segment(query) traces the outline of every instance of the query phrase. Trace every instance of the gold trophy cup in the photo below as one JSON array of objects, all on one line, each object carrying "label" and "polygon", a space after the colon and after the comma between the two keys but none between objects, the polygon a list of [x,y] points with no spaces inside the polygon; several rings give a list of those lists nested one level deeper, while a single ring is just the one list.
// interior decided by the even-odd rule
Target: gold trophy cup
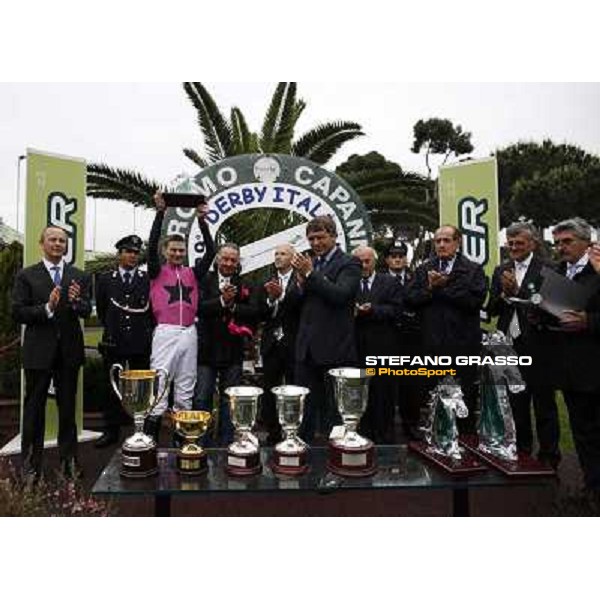
[{"label": "gold trophy cup", "polygon": [[201,446],[197,443],[198,439],[206,432],[212,418],[211,413],[206,411],[180,410],[173,413],[173,420],[177,431],[185,438],[186,442],[178,452],[176,461],[179,472],[185,475],[198,475],[207,471],[207,457],[205,452]]},{"label": "gold trophy cup", "polygon": [[[169,386],[167,385],[168,375],[167,371],[163,369],[151,370],[124,370],[120,364],[113,364],[110,371],[110,381],[117,396],[120,400],[126,412],[134,418],[135,433],[125,440],[121,449],[121,475],[125,477],[140,478],[156,474],[158,470],[157,461],[157,445],[154,439],[143,432],[144,421],[146,417],[159,402]],[[161,373],[165,382],[162,393],[158,394],[159,382]]]}]

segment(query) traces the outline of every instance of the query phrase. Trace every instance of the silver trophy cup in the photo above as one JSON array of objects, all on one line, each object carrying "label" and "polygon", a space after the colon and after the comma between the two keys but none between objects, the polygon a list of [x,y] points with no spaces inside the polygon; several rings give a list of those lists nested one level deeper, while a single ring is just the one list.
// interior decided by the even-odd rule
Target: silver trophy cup
[{"label": "silver trophy cup", "polygon": [[236,440],[228,446],[227,472],[232,475],[252,475],[261,472],[259,448],[258,440],[251,431],[257,417],[258,403],[259,398],[263,393],[263,389],[253,386],[234,386],[226,389],[225,393],[229,398],[232,421],[236,429]]},{"label": "silver trophy cup", "polygon": [[303,417],[305,398],[311,392],[308,388],[292,385],[283,385],[271,389],[276,398],[279,421],[285,434],[285,439],[274,447],[272,468],[274,472],[285,475],[300,475],[307,471],[307,444],[298,437],[297,432]]},{"label": "silver trophy cup", "polygon": [[338,433],[339,429],[335,427],[330,438],[328,468],[335,473],[347,476],[364,476],[372,474],[377,470],[374,459],[374,443],[357,433],[357,427],[368,403],[370,377],[364,369],[343,367],[329,370],[329,374],[334,378],[334,390],[336,402],[344,424],[343,430]]},{"label": "silver trophy cup", "polygon": [[[122,458],[121,475],[127,477],[145,477],[157,473],[156,443],[153,438],[143,432],[144,421],[146,417],[158,403],[168,388],[167,382],[168,374],[165,369],[149,370],[124,370],[120,364],[113,364],[110,371],[110,379],[112,387],[127,413],[134,418],[135,433],[124,441],[121,451]],[[165,382],[161,395],[158,394],[159,384],[161,373]]]}]

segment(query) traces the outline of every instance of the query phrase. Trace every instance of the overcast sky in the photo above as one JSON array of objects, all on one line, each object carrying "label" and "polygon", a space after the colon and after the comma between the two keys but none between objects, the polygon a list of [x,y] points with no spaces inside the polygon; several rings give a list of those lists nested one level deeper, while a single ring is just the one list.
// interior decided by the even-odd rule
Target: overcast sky
[{"label": "overcast sky", "polygon": [[[600,154],[600,84],[519,84],[299,83],[299,96],[309,103],[297,126],[297,135],[321,122],[340,119],[357,121],[366,133],[365,138],[348,143],[328,166],[334,167],[351,154],[378,151],[406,169],[425,172],[423,157],[410,152],[413,125],[420,118],[439,117],[448,118],[473,134],[474,157],[486,156],[495,149],[520,140],[540,141],[545,138],[578,145],[591,152]],[[16,226],[17,159],[29,147],[139,171],[147,176],[166,183],[183,172],[193,175],[197,169],[180,151],[186,146],[201,150],[201,139],[193,111],[180,84],[92,84],[0,84],[0,216],[11,226]],[[96,212],[90,199],[87,222],[86,249],[110,250],[115,241],[133,230],[134,220],[132,207],[113,201],[98,201]],[[221,108],[228,113],[232,106],[241,107],[252,130],[259,130],[275,85],[271,83],[238,84],[208,83],[207,87]],[[136,213],[136,232],[147,237],[152,214],[138,209]],[[93,227],[94,212],[98,219]]]}]

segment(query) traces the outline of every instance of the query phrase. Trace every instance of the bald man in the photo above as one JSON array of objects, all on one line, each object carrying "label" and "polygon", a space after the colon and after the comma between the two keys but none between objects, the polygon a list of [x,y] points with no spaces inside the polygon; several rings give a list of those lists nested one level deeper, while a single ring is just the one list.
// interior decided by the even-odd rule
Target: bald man
[{"label": "bald man", "polygon": [[[402,288],[398,280],[389,274],[376,273],[377,254],[373,248],[364,246],[354,250],[352,255],[360,260],[362,269],[360,289],[356,299],[355,318],[355,335],[360,365],[365,367],[365,357],[369,355],[398,355],[396,340],[395,326],[402,313]],[[381,376],[372,378],[370,385],[368,405],[359,427],[361,432],[378,444],[389,444],[395,442],[394,423],[395,399],[398,387],[394,378]]]},{"label": "bald man", "polygon": [[262,318],[264,322],[261,344],[261,354],[263,365],[263,385],[265,392],[262,398],[261,411],[261,419],[268,435],[266,443],[270,445],[277,443],[281,437],[281,428],[279,424],[274,397],[271,388],[284,383],[289,384],[293,383],[295,356],[294,348],[298,326],[300,305],[300,291],[295,284],[295,275],[291,264],[295,251],[291,244],[283,244],[276,247],[274,253],[274,263],[272,275],[263,285],[260,302]]},{"label": "bald man", "polygon": [[25,326],[22,350],[25,385],[21,447],[24,475],[35,482],[41,477],[44,442],[46,402],[51,379],[54,383],[58,412],[58,445],[61,469],[65,478],[74,479],[81,474],[77,464],[76,394],[79,371],[84,362],[84,343],[80,320],[91,314],[90,293],[91,284],[87,275],[65,261],[69,240],[66,231],[57,227],[45,227],[40,238],[41,261],[20,271],[16,276],[12,298],[12,311],[15,321]]}]

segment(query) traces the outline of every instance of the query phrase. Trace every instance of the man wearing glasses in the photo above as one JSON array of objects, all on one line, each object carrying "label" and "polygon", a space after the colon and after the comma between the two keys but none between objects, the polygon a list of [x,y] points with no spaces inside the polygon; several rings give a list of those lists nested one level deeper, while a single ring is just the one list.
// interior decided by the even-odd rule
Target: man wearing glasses
[{"label": "man wearing glasses", "polygon": [[[149,279],[146,273],[137,268],[142,241],[138,235],[128,235],[117,242],[115,246],[118,251],[118,265],[116,269],[99,275],[96,287],[96,307],[99,320],[104,328],[103,335],[99,348],[104,360],[105,372],[105,380],[108,381],[110,367],[116,363],[131,369],[148,369],[153,325],[149,302]],[[110,384],[103,408],[105,428],[103,435],[96,442],[95,446],[100,448],[112,445],[119,440],[120,425],[130,422]]]},{"label": "man wearing glasses", "polygon": [[583,310],[565,310],[557,320],[546,323],[546,342],[551,350],[546,372],[555,379],[558,388],[562,390],[568,410],[572,433],[577,453],[584,475],[586,487],[600,493],[600,370],[599,366],[600,348],[600,277],[597,272],[597,251],[591,243],[591,226],[585,221],[577,217],[563,221],[553,228],[554,243],[561,261],[558,267],[558,272],[587,290],[589,297]]}]

